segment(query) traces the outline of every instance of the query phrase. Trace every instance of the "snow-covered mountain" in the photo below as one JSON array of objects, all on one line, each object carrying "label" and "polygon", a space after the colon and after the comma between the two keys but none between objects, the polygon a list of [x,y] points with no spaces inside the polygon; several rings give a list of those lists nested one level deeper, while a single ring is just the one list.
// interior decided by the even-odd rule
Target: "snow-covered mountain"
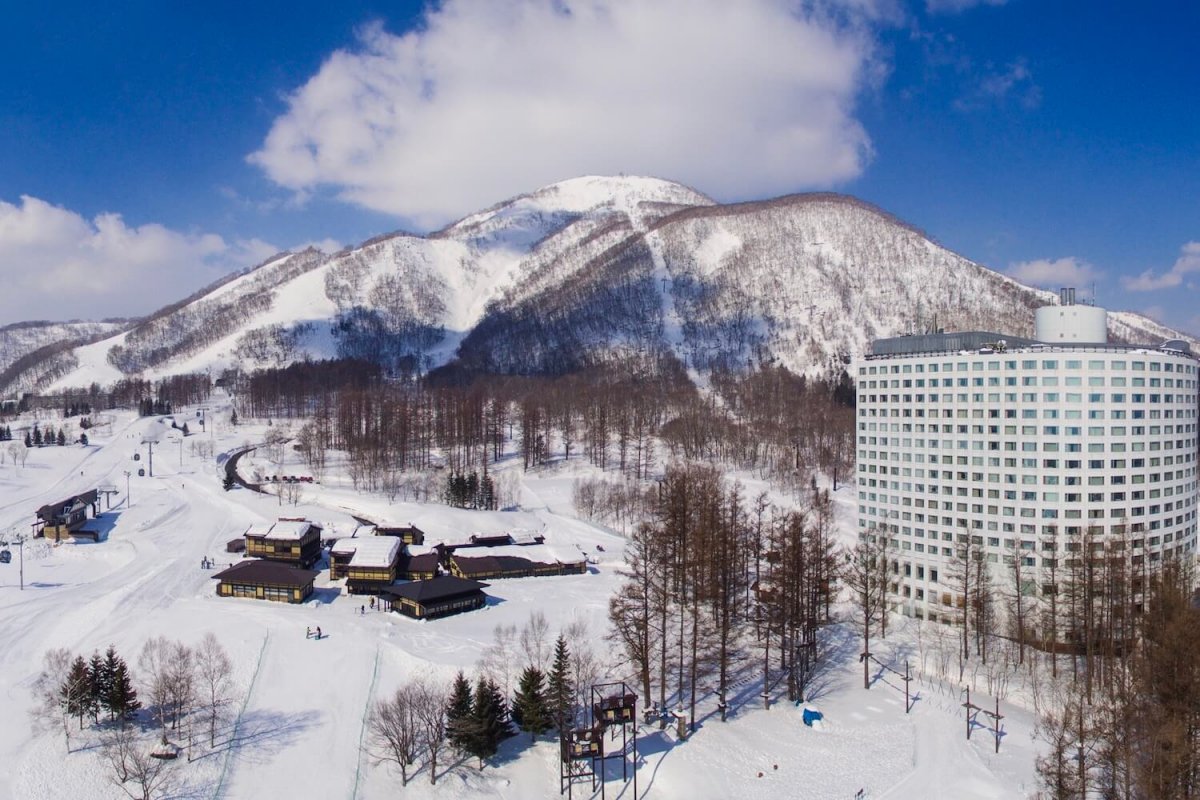
[{"label": "snow-covered mountain", "polygon": [[[125,377],[283,364],[304,357],[354,356],[375,360],[394,368],[427,369],[456,359],[466,369],[522,373],[559,372],[603,361],[619,353],[674,353],[698,377],[713,367],[773,360],[800,372],[823,372],[866,350],[871,339],[928,326],[993,329],[1018,335],[1031,333],[1033,308],[1054,301],[1054,294],[1030,288],[940,247],[916,229],[861,201],[835,194],[796,195],[761,202],[721,205],[681,184],[641,177],[585,177],[562,182],[503,202],[426,236],[392,233],[328,256],[316,250],[284,254],[181,301],[110,337],[57,354],[53,368],[6,376],[5,391],[110,382]],[[1110,316],[1114,338],[1155,342],[1178,334],[1134,313]]]}]

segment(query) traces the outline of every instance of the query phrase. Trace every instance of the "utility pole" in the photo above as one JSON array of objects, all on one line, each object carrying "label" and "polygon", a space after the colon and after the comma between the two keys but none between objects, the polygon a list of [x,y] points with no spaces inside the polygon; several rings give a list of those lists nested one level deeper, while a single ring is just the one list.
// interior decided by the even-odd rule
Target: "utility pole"
[{"label": "utility pole", "polygon": [[149,477],[153,477],[153,441],[147,441],[148,449],[148,473]]},{"label": "utility pole", "polygon": [[124,474],[126,478],[127,485],[126,500],[126,508],[129,508],[131,504],[130,489],[130,480],[131,472],[125,469]]}]

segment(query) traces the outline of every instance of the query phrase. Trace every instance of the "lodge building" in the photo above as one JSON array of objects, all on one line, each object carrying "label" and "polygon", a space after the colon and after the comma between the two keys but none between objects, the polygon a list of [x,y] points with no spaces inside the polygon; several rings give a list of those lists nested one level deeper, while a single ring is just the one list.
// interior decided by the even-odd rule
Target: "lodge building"
[{"label": "lodge building", "polygon": [[307,569],[316,564],[320,559],[322,551],[321,540],[322,527],[318,524],[302,518],[281,518],[272,523],[251,525],[244,535],[246,546],[245,551],[248,556],[294,565]]},{"label": "lodge building", "polygon": [[311,596],[317,572],[267,560],[244,560],[212,576],[217,582],[217,596],[258,599],[278,602],[301,603]]},{"label": "lodge building", "polygon": [[486,606],[487,595],[482,591],[488,584],[452,576],[442,576],[434,578],[395,585],[384,590],[381,595],[385,602],[389,603],[392,610],[415,619],[431,619],[466,612]]}]

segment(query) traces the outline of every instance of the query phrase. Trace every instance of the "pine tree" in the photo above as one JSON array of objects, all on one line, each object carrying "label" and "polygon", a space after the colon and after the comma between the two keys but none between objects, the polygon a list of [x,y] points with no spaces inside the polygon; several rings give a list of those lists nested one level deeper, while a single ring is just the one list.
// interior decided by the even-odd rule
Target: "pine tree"
[{"label": "pine tree", "polygon": [[238,416],[236,410],[232,410],[230,418],[230,424],[234,426],[238,425]]},{"label": "pine tree", "polygon": [[43,442],[43,437],[42,432],[39,427],[35,423],[33,430],[33,438],[32,442],[34,446],[41,446]]},{"label": "pine tree", "polygon": [[66,446],[66,439],[64,429],[60,428],[57,434],[57,446]]},{"label": "pine tree", "polygon": [[508,713],[506,701],[497,684],[493,681],[480,677],[476,685],[472,706],[471,718],[472,722],[470,735],[467,742],[467,751],[479,759],[479,768],[483,769],[484,761],[496,753],[500,742],[511,733],[507,719]]},{"label": "pine tree", "polygon": [[99,723],[99,714],[102,709],[107,708],[107,700],[111,678],[106,662],[96,650],[88,663],[90,706],[94,721]]},{"label": "pine tree", "polygon": [[570,658],[565,638],[560,634],[556,641],[554,661],[549,676],[546,694],[546,703],[553,726],[561,733],[565,732],[573,721],[571,711],[574,688],[572,684]]},{"label": "pine tree", "polygon": [[485,474],[481,480],[479,490],[480,498],[479,507],[485,510],[496,510],[496,500],[494,483],[490,475]]},{"label": "pine tree", "polygon": [[110,645],[105,656],[105,666],[109,676],[105,706],[113,718],[126,719],[141,707],[126,662],[116,652],[114,647]]},{"label": "pine tree", "polygon": [[464,501],[463,505],[475,508],[481,507],[479,500],[479,481],[477,473],[472,471],[466,480],[466,484],[464,494]]},{"label": "pine tree", "polygon": [[91,710],[91,683],[87,663],[82,656],[76,656],[66,677],[59,690],[59,700],[66,714],[78,717],[80,730],[83,726],[83,719]]},{"label": "pine tree", "polygon": [[190,433],[187,423],[185,421],[180,429],[184,436],[188,436]]},{"label": "pine tree", "polygon": [[33,448],[33,443],[31,435],[27,430],[24,441],[26,448]]},{"label": "pine tree", "polygon": [[551,727],[551,716],[544,690],[544,678],[542,672],[535,667],[530,666],[525,669],[520,678],[518,688],[513,700],[512,716],[519,729],[530,733],[531,741]]},{"label": "pine tree", "polygon": [[463,753],[469,752],[468,743],[471,737],[472,719],[472,697],[470,684],[461,670],[455,678],[446,710],[446,721],[447,739],[456,750]]}]

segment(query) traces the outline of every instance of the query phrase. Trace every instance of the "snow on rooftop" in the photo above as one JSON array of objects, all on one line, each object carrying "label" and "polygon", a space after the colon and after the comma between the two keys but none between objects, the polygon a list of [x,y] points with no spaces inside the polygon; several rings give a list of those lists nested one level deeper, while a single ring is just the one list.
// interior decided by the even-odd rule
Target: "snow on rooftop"
[{"label": "snow on rooftop", "polygon": [[353,567],[388,567],[395,562],[403,542],[397,537],[381,536],[357,537],[349,541],[357,542],[349,565]]},{"label": "snow on rooftop", "polygon": [[267,522],[257,522],[252,524],[246,529],[245,536],[260,537],[265,537],[270,533],[273,523]]},{"label": "snow on rooftop", "polygon": [[549,564],[559,563],[570,564],[585,561],[585,555],[574,545],[562,545],[534,544],[532,545],[506,545],[489,547],[466,548],[455,551],[455,556],[463,558],[498,557],[502,556],[523,558],[535,562]]},{"label": "snow on rooftop", "polygon": [[280,519],[273,523],[254,523],[247,529],[246,536],[263,537],[274,539],[299,540],[313,527],[321,528],[308,520]]},{"label": "snow on rooftop", "polygon": [[340,538],[331,546],[331,553],[340,555],[353,554],[357,548],[362,539],[356,537]]}]

